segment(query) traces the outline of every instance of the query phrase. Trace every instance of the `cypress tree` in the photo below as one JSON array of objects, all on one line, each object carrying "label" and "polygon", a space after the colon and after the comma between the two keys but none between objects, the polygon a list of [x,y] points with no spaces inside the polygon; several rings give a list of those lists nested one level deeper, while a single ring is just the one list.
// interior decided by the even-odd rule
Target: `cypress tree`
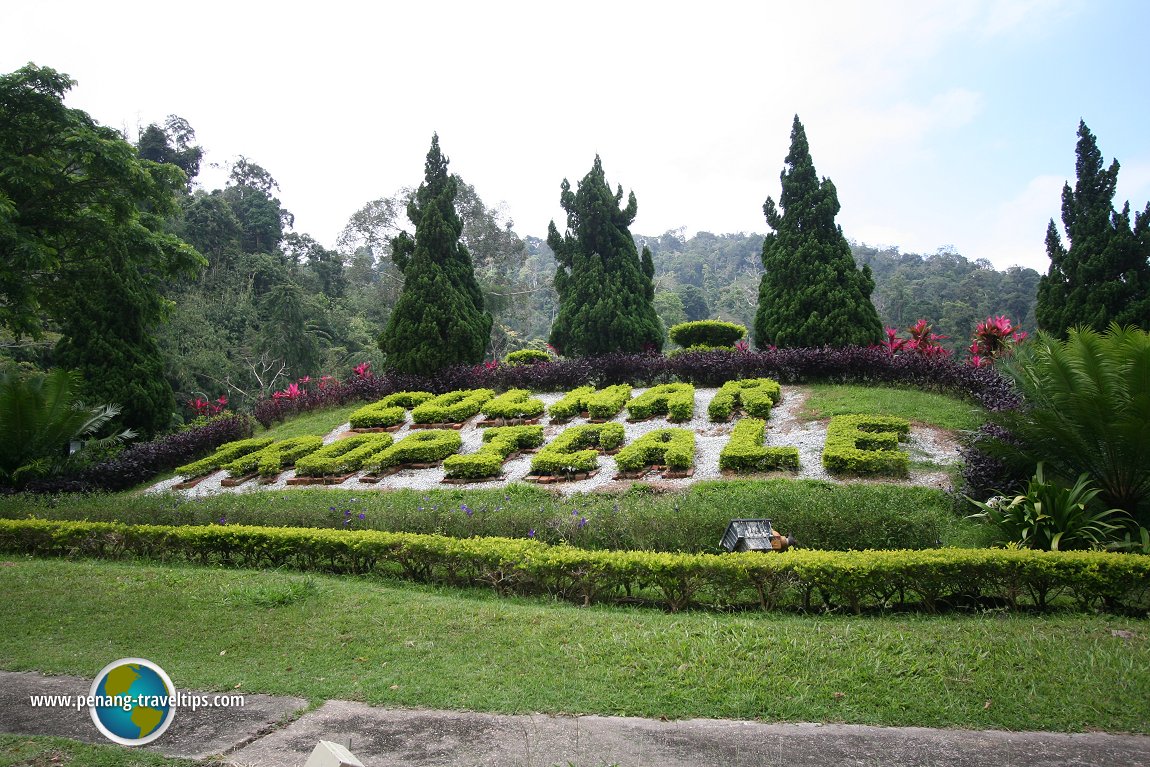
[{"label": "cypress tree", "polygon": [[849,245],[835,219],[840,207],[835,187],[829,178],[818,179],[804,129],[796,114],[793,123],[790,148],[781,177],[780,213],[769,196],[763,207],[768,224],[774,231],[766,236],[761,257],[766,272],[761,279],[754,331],[757,346],[810,347],[878,344],[883,329],[870,297],[875,285],[868,265],[859,271]]},{"label": "cypress tree", "polygon": [[1095,137],[1080,120],[1076,153],[1076,183],[1074,191],[1065,183],[1062,194],[1062,219],[1070,244],[1069,250],[1064,247],[1054,220],[1049,221],[1046,238],[1047,253],[1051,262],[1048,273],[1040,278],[1035,316],[1039,327],[1063,338],[1071,327],[1088,327],[1102,333],[1114,321],[1120,325],[1135,324],[1150,330],[1150,203],[1142,213],[1136,213],[1132,228],[1128,201],[1120,213],[1112,208],[1120,164],[1115,159],[1106,170]]},{"label": "cypress tree", "polygon": [[483,310],[483,297],[475,277],[470,254],[460,241],[463,225],[454,205],[457,188],[456,180],[446,172],[449,160],[441,154],[437,135],[433,135],[425,166],[425,179],[407,208],[408,217],[415,226],[414,239],[405,232],[392,240],[392,258],[404,274],[404,287],[379,342],[380,347],[387,355],[387,365],[401,372],[425,374],[456,364],[474,364],[482,361],[490,338],[493,317]]},{"label": "cypress tree", "polygon": [[639,255],[629,228],[637,213],[637,201],[632,191],[625,208],[620,208],[623,192],[621,184],[613,194],[606,181],[600,158],[596,155],[592,170],[580,181],[576,192],[572,192],[568,180],[562,181],[560,202],[567,214],[567,230],[561,236],[554,222],[550,222],[547,241],[559,263],[554,281],[559,300],[559,309],[550,334],[550,344],[566,356],[587,356],[619,351],[632,353],[650,350],[661,350],[664,343],[663,329],[654,308],[653,260],[647,248]]}]

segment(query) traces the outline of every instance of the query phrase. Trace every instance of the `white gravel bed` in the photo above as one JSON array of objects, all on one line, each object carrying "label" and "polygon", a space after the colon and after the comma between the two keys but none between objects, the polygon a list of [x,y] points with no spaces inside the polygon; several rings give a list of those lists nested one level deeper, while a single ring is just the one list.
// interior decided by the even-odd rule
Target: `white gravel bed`
[{"label": "white gravel bed", "polygon": [[[626,444],[651,431],[669,427],[692,429],[696,434],[695,471],[691,478],[663,480],[654,474],[644,479],[667,489],[684,488],[695,481],[720,478],[719,455],[729,440],[734,422],[716,424],[709,421],[707,410],[717,388],[695,388],[695,417],[687,423],[674,424],[661,417],[638,423],[627,423],[625,409],[613,420],[624,424]],[[771,412],[766,431],[766,444],[772,446],[797,446],[800,457],[800,470],[796,473],[779,473],[775,475],[843,482],[828,474],[822,465],[821,456],[826,434],[826,421],[802,421],[798,416],[807,393],[799,387],[783,387],[783,400]],[[335,487],[359,491],[407,488],[418,490],[441,488],[471,489],[500,487],[509,482],[522,481],[529,471],[532,455],[526,454],[505,462],[503,480],[462,484],[443,484],[445,473],[442,467],[402,470],[375,483],[361,482],[364,471]],[[913,460],[949,465],[958,461],[958,445],[952,436],[943,430],[925,426],[912,426],[907,448]],[[190,490],[178,491],[189,497],[199,497],[224,492],[243,493],[284,489],[295,471],[284,471],[274,483],[264,485],[253,479],[237,487],[222,487],[225,472],[215,473]],[[593,491],[616,482],[617,467],[612,456],[600,456],[598,473],[589,479],[541,486],[564,495]],[[474,417],[459,430],[463,442],[462,453],[476,452],[482,444],[482,430],[476,426]],[[947,486],[946,473],[913,471],[908,484]],[[544,416],[544,435],[548,442],[569,426],[587,423],[587,419],[576,418],[563,425],[550,425]],[[182,480],[178,477],[154,484],[147,492],[166,492]],[[563,397],[565,393],[535,394],[548,407]],[[397,441],[412,432],[410,412],[406,423],[392,435]],[[351,425],[343,424],[324,437],[325,444],[333,441]],[[634,396],[641,394],[645,388],[634,388]]]}]

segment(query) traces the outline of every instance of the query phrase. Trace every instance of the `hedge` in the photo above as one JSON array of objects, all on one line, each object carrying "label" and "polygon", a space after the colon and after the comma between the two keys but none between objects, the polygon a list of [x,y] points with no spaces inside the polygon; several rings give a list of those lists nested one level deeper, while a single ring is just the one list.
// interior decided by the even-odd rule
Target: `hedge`
[{"label": "hedge", "polygon": [[423,424],[446,423],[457,423],[465,421],[478,413],[484,404],[496,395],[492,389],[481,388],[452,391],[434,398],[414,408],[412,414],[415,423]]},{"label": "hedge", "polygon": [[566,421],[579,415],[587,409],[587,398],[595,392],[595,386],[588,385],[578,387],[570,391],[547,409],[548,414],[554,421]]},{"label": "hedge", "polygon": [[197,477],[215,471],[228,464],[244,456],[258,451],[273,443],[273,438],[265,438],[261,437],[235,441],[224,444],[209,456],[176,468],[174,472],[187,478]]},{"label": "hedge", "polygon": [[927,611],[981,605],[1012,609],[1048,608],[1057,596],[1060,606],[1145,613],[1150,605],[1150,557],[1132,554],[982,549],[834,552],[793,550],[785,553],[683,554],[584,550],[565,545],[553,546],[534,540],[495,538],[454,538],[406,533],[217,525],[179,527],[24,519],[0,521],[0,552],[40,556],[138,557],[254,567],[288,567],[329,572],[399,574],[418,581],[491,586],[500,594],[551,595],[584,603],[625,600],[642,593],[674,612],[690,606],[824,609],[858,611],[916,607]]},{"label": "hedge", "polygon": [[735,343],[745,337],[747,329],[743,325],[717,320],[700,320],[676,324],[668,329],[668,335],[674,343],[685,349],[690,348],[700,349],[711,348],[733,348]]},{"label": "hedge", "polygon": [[257,451],[246,454],[222,466],[231,477],[240,477],[257,470],[261,476],[274,476],[286,468],[293,466],[296,460],[323,447],[323,438],[318,436],[301,436],[271,443]]},{"label": "hedge", "polygon": [[346,474],[360,469],[378,454],[393,444],[393,437],[385,432],[374,434],[356,434],[333,442],[306,456],[299,458],[296,462],[296,476],[320,477]]},{"label": "hedge", "polygon": [[744,418],[736,423],[730,440],[720,453],[719,464],[720,469],[741,472],[757,472],[777,470],[799,470],[799,453],[797,448],[792,446],[770,447],[764,446],[766,421],[756,418]]},{"label": "hedge", "polygon": [[673,470],[685,470],[694,466],[695,432],[686,429],[676,428],[668,428],[653,431],[643,435],[621,450],[616,456],[616,463],[620,471],[630,472],[637,471],[651,465],[664,465]]},{"label": "hedge", "polygon": [[910,425],[907,420],[892,416],[860,415],[843,415],[832,418],[828,426],[826,440],[822,457],[824,467],[829,471],[857,474],[878,474],[898,476],[906,476],[909,471],[909,455],[904,451],[898,449],[898,443],[908,435]]},{"label": "hedge", "polygon": [[708,414],[711,421],[718,422],[728,421],[735,410],[741,408],[750,416],[761,419],[768,419],[773,406],[782,399],[781,385],[776,381],[766,378],[755,378],[727,382],[721,387],[709,405]]},{"label": "hedge", "polygon": [[517,450],[538,448],[544,443],[543,427],[538,425],[527,425],[523,426],[497,427],[486,429],[483,433],[483,446],[475,453],[463,455],[451,455],[443,460],[447,478],[477,479],[501,475],[503,461]]},{"label": "hedge", "polygon": [[626,405],[630,418],[640,420],[657,415],[666,415],[670,422],[684,422],[692,419],[694,412],[694,398],[695,390],[693,385],[684,383],[671,383],[652,387],[630,401]]},{"label": "hedge", "polygon": [[533,459],[531,465],[531,473],[537,475],[561,475],[594,470],[598,466],[597,458],[599,450],[608,451],[616,449],[623,443],[625,432],[623,425],[616,422],[598,424],[586,424],[567,428],[541,450]]},{"label": "hedge", "polygon": [[606,420],[613,418],[620,412],[631,397],[632,387],[626,384],[617,384],[598,390],[591,386],[577,387],[549,408],[548,413],[553,419],[561,421],[575,417],[585,410],[590,418]]},{"label": "hedge", "polygon": [[413,463],[436,463],[459,451],[462,446],[462,439],[457,431],[450,429],[431,429],[413,432],[384,450],[365,465],[376,471],[399,465]]},{"label": "hedge", "polygon": [[502,362],[510,365],[530,365],[534,364],[547,363],[551,361],[550,355],[543,351],[535,349],[522,349],[508,353]]},{"label": "hedge", "polygon": [[402,424],[406,416],[406,411],[434,398],[434,394],[422,391],[410,392],[405,391],[392,394],[380,400],[365,406],[352,413],[349,420],[353,428],[384,428]]},{"label": "hedge", "polygon": [[487,401],[481,408],[481,412],[489,418],[506,419],[526,419],[535,418],[543,414],[545,408],[541,399],[532,398],[530,390],[517,388],[508,391]]}]

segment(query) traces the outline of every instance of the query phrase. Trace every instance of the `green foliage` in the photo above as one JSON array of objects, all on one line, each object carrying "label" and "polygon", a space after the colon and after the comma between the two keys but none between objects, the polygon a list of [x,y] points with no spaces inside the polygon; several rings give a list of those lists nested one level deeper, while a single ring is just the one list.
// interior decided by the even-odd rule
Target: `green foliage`
[{"label": "green foliage", "polygon": [[547,411],[549,416],[555,421],[565,421],[577,416],[586,410],[588,397],[596,391],[594,386],[588,385],[575,388],[549,407]]},{"label": "green foliage", "polygon": [[1053,219],[1049,224],[1046,237],[1047,252],[1051,262],[1049,273],[1040,279],[1036,315],[1039,327],[1063,339],[1073,327],[1089,328],[1102,333],[1111,323],[1139,325],[1150,331],[1150,202],[1143,211],[1135,213],[1132,227],[1129,202],[1118,212],[1112,208],[1119,166],[1116,160],[1105,170],[1096,139],[1084,122],[1080,121],[1076,151],[1076,183],[1073,191],[1065,183],[1062,194],[1062,219],[1070,244],[1069,249],[1065,248]]},{"label": "green foliage", "polygon": [[682,348],[696,347],[711,347],[724,348],[731,347],[746,335],[746,327],[734,323],[715,320],[700,320],[677,324],[670,328],[668,332],[670,339]]},{"label": "green foliage", "polygon": [[551,329],[550,343],[567,357],[586,356],[616,352],[638,352],[661,349],[664,342],[662,327],[652,303],[654,297],[652,256],[645,248],[641,259],[629,229],[636,215],[637,203],[632,192],[626,208],[620,208],[623,192],[621,185],[613,195],[606,181],[600,159],[597,155],[592,169],[579,183],[577,192],[572,192],[568,181],[564,178],[560,202],[567,214],[566,232],[561,236],[553,221],[549,225],[547,241],[559,265],[554,279],[560,308]]},{"label": "green foliage", "polygon": [[780,401],[782,396],[781,387],[778,382],[767,378],[758,378],[727,381],[718,391],[708,407],[708,414],[711,421],[718,422],[728,421],[736,409],[742,408],[751,417],[765,420],[769,417],[772,407]]},{"label": "green foliage", "polygon": [[779,470],[799,470],[799,453],[796,447],[765,447],[764,441],[766,421],[758,418],[742,418],[736,423],[730,440],[720,453],[719,464],[720,469],[741,472],[759,472]]},{"label": "green foliage", "polygon": [[1071,330],[1065,342],[1043,333],[1020,349],[1005,367],[1026,402],[1024,408],[991,415],[994,420],[1009,430],[1019,444],[998,443],[991,447],[1026,474],[1042,460],[1051,474],[1068,481],[1084,472],[1102,489],[1101,498],[1106,505],[1124,509],[1143,526],[1150,524],[1150,415],[1150,332],[1113,325],[1102,335],[1092,330]]},{"label": "green foliage", "polygon": [[416,407],[433,399],[435,395],[428,392],[397,392],[378,401],[365,406],[352,413],[349,420],[353,428],[385,428],[404,423],[406,410]]},{"label": "green foliage", "polygon": [[367,465],[374,469],[379,470],[394,466],[412,463],[436,463],[459,451],[462,446],[462,440],[458,432],[454,430],[429,429],[411,433],[385,450]]},{"label": "green foliage", "polygon": [[511,352],[505,356],[503,361],[507,364],[514,365],[528,365],[550,362],[552,357],[542,350],[528,348]]},{"label": "green foliage", "polygon": [[201,459],[176,468],[174,473],[188,478],[192,478],[215,471],[228,464],[244,456],[258,451],[271,445],[274,440],[269,437],[258,437],[230,442],[220,446],[214,453]]},{"label": "green foliage", "polygon": [[505,419],[526,419],[535,418],[543,414],[545,407],[540,399],[531,397],[531,392],[526,389],[512,389],[497,396],[485,403],[481,409],[482,413],[490,418]]},{"label": "green foliage", "polygon": [[81,456],[69,456],[71,442],[86,440],[86,450],[96,450],[135,436],[130,430],[102,439],[94,438],[119,412],[118,406],[112,405],[90,408],[77,401],[77,393],[80,383],[79,376],[60,368],[48,374],[38,374],[24,378],[14,373],[0,371],[0,460],[0,485],[21,486],[29,480],[58,474],[77,463]]},{"label": "green foliage", "polygon": [[358,434],[343,438],[324,446],[310,454],[299,458],[296,462],[296,476],[320,477],[345,474],[360,469],[393,444],[393,437],[385,432],[377,434]]},{"label": "green foliage", "polygon": [[222,466],[231,477],[240,477],[256,471],[262,476],[273,476],[294,465],[296,460],[320,449],[323,445],[323,438],[316,436],[301,436],[273,442],[253,452],[246,453]]},{"label": "green foliage", "polygon": [[1055,551],[1094,548],[1116,540],[1116,534],[1123,526],[1114,522],[1128,516],[1120,509],[1101,509],[1093,502],[1102,491],[1094,486],[1086,473],[1080,475],[1074,485],[1068,488],[1045,478],[1043,464],[1039,462],[1035,474],[1029,481],[1026,493],[1010,498],[1000,495],[983,502],[967,499],[982,510],[970,517],[986,520],[1010,543],[1029,548]]},{"label": "green foliage", "polygon": [[855,474],[879,474],[905,477],[909,471],[909,455],[897,446],[909,433],[909,422],[898,417],[866,415],[842,415],[832,418],[827,428],[827,434],[823,454],[823,464],[828,471]]},{"label": "green foliage", "polygon": [[803,126],[796,115],[793,123],[790,148],[782,176],[781,215],[770,197],[763,206],[771,232],[766,237],[761,258],[765,271],[760,284],[758,309],[753,327],[758,348],[781,347],[864,346],[880,342],[882,327],[870,297],[875,285],[869,267],[858,270],[849,245],[834,219],[840,209],[836,188],[829,179],[818,180]]},{"label": "green foliage", "polygon": [[599,451],[611,451],[622,445],[625,435],[624,425],[617,423],[577,425],[563,431],[536,454],[531,463],[531,473],[537,475],[566,475],[594,470],[598,466],[597,456]]},{"label": "green foliage", "polygon": [[489,389],[472,389],[449,392],[424,402],[413,408],[412,415],[414,422],[420,424],[443,423],[460,423],[479,413],[484,404],[495,397],[495,392]]},{"label": "green foliage", "polygon": [[694,467],[695,433],[686,429],[668,428],[653,431],[643,435],[619,451],[615,458],[619,471],[632,472],[653,465],[664,465],[669,469],[682,471]]},{"label": "green foliage", "polygon": [[547,409],[551,419],[560,421],[572,418],[586,411],[591,419],[610,419],[617,415],[631,397],[632,387],[626,384],[617,384],[597,390],[592,386],[577,387]]},{"label": "green foliage", "polygon": [[414,240],[404,232],[392,241],[392,258],[404,274],[404,288],[379,342],[381,350],[387,354],[387,365],[399,371],[425,375],[455,364],[474,364],[482,361],[491,336],[492,316],[484,310],[483,296],[475,277],[471,257],[467,249],[459,240],[464,228],[455,208],[457,181],[447,173],[448,159],[440,153],[438,135],[434,135],[425,165],[425,178],[408,207],[408,217],[416,229]]},{"label": "green foliage", "polygon": [[486,429],[483,434],[483,445],[480,450],[472,454],[448,456],[444,461],[446,476],[450,478],[484,478],[499,475],[504,461],[513,453],[519,450],[537,448],[544,443],[543,426],[527,425],[526,426],[496,427]]},{"label": "green foliage", "polygon": [[948,430],[974,431],[985,422],[985,411],[970,401],[932,392],[905,387],[826,384],[814,384],[809,387],[810,393],[804,402],[801,417],[812,420],[824,419],[839,415],[852,415],[872,413],[883,413],[929,424]]},{"label": "green foliage", "polygon": [[693,419],[695,390],[693,384],[673,383],[650,387],[640,395],[626,403],[630,419],[640,420],[659,415],[666,415],[670,422],[685,422]]}]

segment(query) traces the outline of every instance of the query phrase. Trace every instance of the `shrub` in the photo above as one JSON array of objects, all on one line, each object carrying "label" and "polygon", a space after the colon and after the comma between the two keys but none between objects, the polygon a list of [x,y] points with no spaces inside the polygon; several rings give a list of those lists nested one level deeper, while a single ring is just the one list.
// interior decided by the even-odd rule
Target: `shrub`
[{"label": "shrub", "polygon": [[766,378],[756,378],[730,381],[722,385],[709,405],[708,412],[710,420],[717,422],[728,421],[735,410],[741,407],[746,413],[755,418],[764,419],[769,418],[771,408],[781,400],[781,387],[776,381]]},{"label": "shrub", "polygon": [[632,395],[632,386],[625,384],[616,384],[596,391],[587,398],[586,403],[588,413],[590,418],[604,420],[613,418],[619,414]]},{"label": "shrub", "polygon": [[631,419],[640,420],[657,415],[665,414],[671,422],[684,422],[693,419],[695,389],[691,384],[673,383],[651,387],[642,394],[629,401],[626,406]]},{"label": "shrub", "polygon": [[906,452],[898,449],[898,444],[909,432],[909,422],[904,419],[888,416],[843,415],[832,418],[828,426],[823,455],[823,464],[828,471],[858,474],[885,474],[905,477],[909,471],[909,457]]},{"label": "shrub", "polygon": [[485,430],[483,434],[484,443],[480,450],[472,454],[448,456],[444,461],[446,476],[452,478],[482,478],[500,475],[503,463],[507,457],[518,450],[538,448],[544,443],[543,427],[535,425],[496,427]]},{"label": "shrub", "polygon": [[710,348],[721,347],[733,349],[735,343],[745,337],[747,329],[743,326],[728,322],[713,320],[701,320],[676,324],[668,330],[669,337],[676,344],[684,348],[697,347]]},{"label": "shrub", "polygon": [[308,455],[299,458],[296,462],[296,470],[297,476],[321,477],[339,475],[358,470],[378,454],[393,444],[393,438],[389,433],[380,434],[358,434],[335,441]]},{"label": "shrub", "polygon": [[528,419],[537,417],[543,414],[545,408],[541,400],[530,396],[530,391],[526,389],[512,389],[489,400],[482,406],[481,411],[487,418],[510,419]]},{"label": "shrub", "polygon": [[381,470],[393,466],[411,463],[436,463],[457,452],[462,446],[462,439],[457,431],[430,429],[409,434],[379,454],[367,465],[377,470]]},{"label": "shrub", "polygon": [[530,365],[551,362],[551,357],[546,352],[535,349],[522,349],[511,352],[504,357],[504,362],[509,365]]},{"label": "shrub", "polygon": [[401,424],[405,421],[406,411],[434,398],[430,392],[417,391],[419,392],[399,392],[389,395],[378,401],[361,408],[352,413],[349,420],[353,428],[385,428]]},{"label": "shrub", "polygon": [[453,391],[439,396],[415,407],[412,412],[414,423],[457,423],[462,422],[476,415],[487,401],[496,395],[491,389],[468,389]]},{"label": "shrub", "polygon": [[779,470],[799,470],[799,456],[798,449],[792,446],[784,447],[765,447],[764,441],[766,421],[755,418],[744,418],[736,423],[730,440],[721,452],[719,462],[720,469],[741,472],[753,472]]},{"label": "shrub", "polygon": [[175,473],[188,478],[195,477],[215,471],[228,464],[244,456],[258,451],[272,444],[274,440],[270,438],[261,437],[230,442],[219,447],[213,454],[199,460],[176,468]]},{"label": "shrub", "polygon": [[323,446],[323,438],[318,436],[301,436],[274,442],[256,451],[247,453],[221,466],[233,477],[243,476],[257,470],[261,476],[272,476],[293,465],[295,460],[319,449]]},{"label": "shrub", "polygon": [[572,390],[548,408],[548,413],[551,418],[557,421],[564,421],[576,417],[586,410],[587,404],[587,399],[595,390],[594,386],[580,386]]},{"label": "shrub", "polygon": [[531,462],[531,473],[538,475],[563,475],[594,470],[598,464],[597,460],[598,450],[607,451],[613,450],[622,444],[625,433],[622,423],[604,423],[602,424],[587,424],[567,428],[537,453]]},{"label": "shrub", "polygon": [[616,463],[620,471],[631,472],[653,465],[664,465],[673,470],[685,470],[694,466],[695,436],[693,431],[676,428],[656,430],[643,435],[622,449],[616,456]]}]

